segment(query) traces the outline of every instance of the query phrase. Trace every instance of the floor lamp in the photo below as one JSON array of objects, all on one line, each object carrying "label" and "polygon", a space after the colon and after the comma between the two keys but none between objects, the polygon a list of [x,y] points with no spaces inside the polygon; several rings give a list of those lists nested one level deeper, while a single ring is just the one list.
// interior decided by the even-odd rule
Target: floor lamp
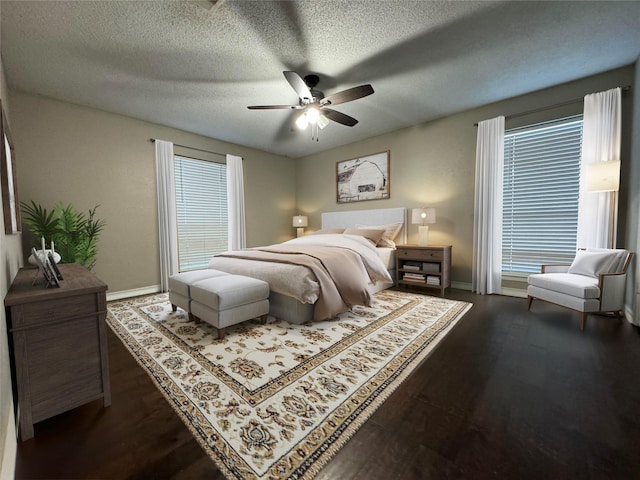
[{"label": "floor lamp", "polygon": [[617,193],[619,189],[620,173],[620,161],[618,160],[591,163],[587,166],[586,175],[586,190],[589,192],[610,192],[610,196],[611,212],[610,243],[610,248],[615,248],[615,235],[617,223]]}]

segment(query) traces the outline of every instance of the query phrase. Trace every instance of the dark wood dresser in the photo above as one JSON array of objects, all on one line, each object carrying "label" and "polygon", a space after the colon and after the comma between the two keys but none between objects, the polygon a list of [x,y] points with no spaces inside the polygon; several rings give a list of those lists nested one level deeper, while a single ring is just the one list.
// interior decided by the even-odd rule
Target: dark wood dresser
[{"label": "dark wood dresser", "polygon": [[33,424],[91,401],[102,399],[105,407],[111,404],[106,327],[106,295],[107,285],[80,264],[62,264],[58,266],[63,277],[59,288],[46,288],[44,279],[37,268],[23,268],[19,270],[5,298],[5,304],[12,355],[12,368],[19,407],[19,430],[21,442],[34,436]]}]

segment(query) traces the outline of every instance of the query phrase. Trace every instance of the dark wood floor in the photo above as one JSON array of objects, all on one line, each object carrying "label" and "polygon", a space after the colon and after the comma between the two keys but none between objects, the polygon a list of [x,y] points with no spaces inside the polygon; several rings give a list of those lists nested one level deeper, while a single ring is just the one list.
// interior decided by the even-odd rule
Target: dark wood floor
[{"label": "dark wood floor", "polygon": [[[475,304],[432,355],[395,392],[318,475],[318,479],[559,479],[640,479],[640,335],[628,323],[590,315],[584,333],[579,330],[577,314],[537,301],[528,313],[525,299],[476,295],[455,290],[446,296],[469,301]],[[17,479],[219,479],[223,478],[154,385],[113,334],[109,336],[112,406],[104,410],[97,401],[35,425],[35,438],[18,446],[16,473]]]}]

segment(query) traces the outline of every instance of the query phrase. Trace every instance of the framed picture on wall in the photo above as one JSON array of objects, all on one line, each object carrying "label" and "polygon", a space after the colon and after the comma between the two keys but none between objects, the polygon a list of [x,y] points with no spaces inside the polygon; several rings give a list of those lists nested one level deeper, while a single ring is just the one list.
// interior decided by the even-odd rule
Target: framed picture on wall
[{"label": "framed picture on wall", "polygon": [[1,118],[0,125],[1,155],[0,178],[2,189],[2,197],[5,231],[6,234],[18,234],[21,230],[21,222],[17,189],[15,155],[6,117],[0,101],[0,112]]},{"label": "framed picture on wall", "polygon": [[385,151],[361,157],[337,162],[336,169],[336,181],[337,203],[345,203],[370,200],[390,199],[390,151]]}]

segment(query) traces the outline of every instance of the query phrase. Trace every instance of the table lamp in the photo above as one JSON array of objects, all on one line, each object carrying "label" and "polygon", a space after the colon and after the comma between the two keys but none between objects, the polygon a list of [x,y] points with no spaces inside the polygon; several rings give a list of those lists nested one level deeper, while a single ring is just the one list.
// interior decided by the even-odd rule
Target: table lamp
[{"label": "table lamp", "polygon": [[292,226],[297,228],[297,237],[300,237],[304,235],[304,227],[308,227],[308,220],[307,216],[303,216],[297,215],[298,216],[293,216],[292,222]]},{"label": "table lamp", "polygon": [[412,211],[412,224],[416,224],[420,225],[418,231],[419,231],[418,238],[418,245],[423,246],[429,246],[429,229],[428,224],[431,224],[435,223],[436,217],[436,213],[435,208],[414,208]]}]

